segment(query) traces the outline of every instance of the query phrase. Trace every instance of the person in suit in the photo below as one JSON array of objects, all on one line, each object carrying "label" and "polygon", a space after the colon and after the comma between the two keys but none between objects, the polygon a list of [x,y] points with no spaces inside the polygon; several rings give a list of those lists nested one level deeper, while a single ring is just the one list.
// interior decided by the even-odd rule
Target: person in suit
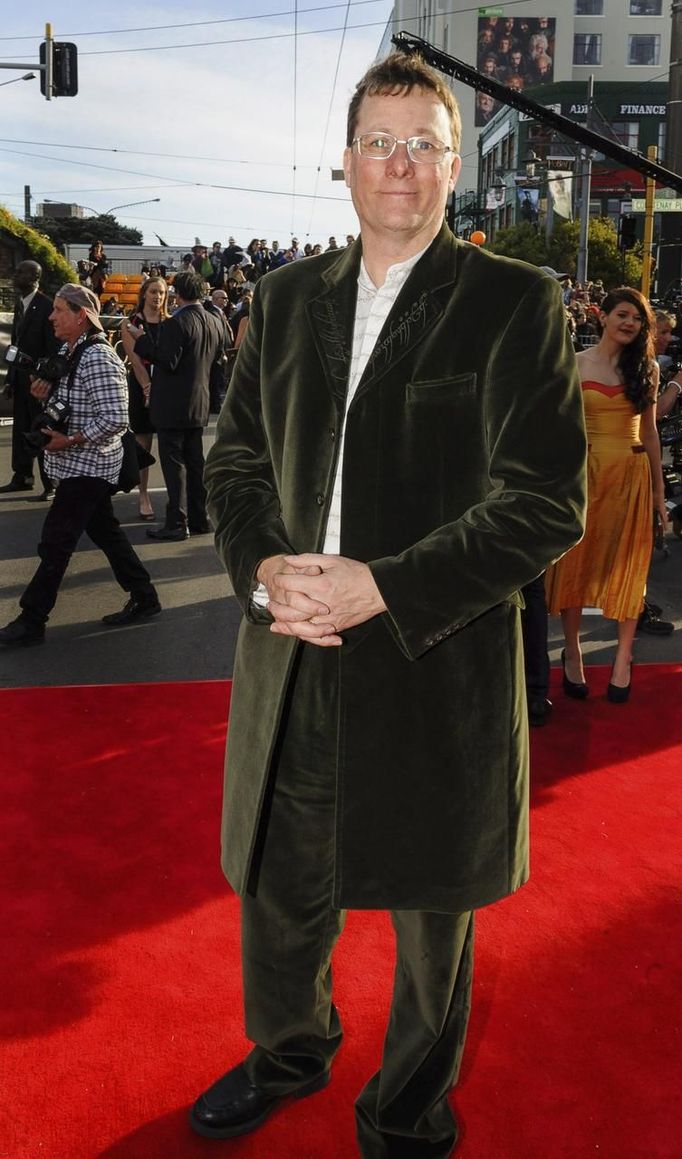
[{"label": "person in suit", "polygon": [[[36,261],[26,260],[17,265],[13,281],[18,296],[11,331],[11,343],[34,360],[56,353],[60,346],[49,319],[53,309],[53,301],[38,288],[43,273],[41,266]],[[24,437],[30,430],[33,421],[43,408],[42,403],[30,394],[31,376],[29,370],[10,363],[5,394],[12,399],[12,479],[0,489],[0,493],[31,491],[34,486],[33,462],[34,455]],[[44,469],[43,456],[41,451],[37,458],[43,491],[36,499],[47,500],[53,493],[53,486]]]},{"label": "person in suit", "polygon": [[204,306],[218,321],[223,331],[223,351],[211,368],[209,382],[210,413],[215,414],[219,413],[226,391],[233,363],[231,355],[234,345],[234,335],[227,318],[226,310],[229,305],[229,299],[225,289],[220,287],[213,290],[210,298],[204,301]]},{"label": "person in suit", "polygon": [[135,340],[134,350],[139,357],[153,364],[149,407],[150,419],[157,432],[159,457],[168,496],[165,525],[147,530],[149,538],[166,541],[182,541],[192,534],[206,534],[209,530],[204,482],[203,429],[209,421],[209,387],[211,368],[224,351],[225,329],[217,318],[202,305],[203,278],[192,270],[176,275],[174,282],[177,307],[172,316],[160,324],[154,344],[140,328],[128,331]]},{"label": "person in suit", "polygon": [[[204,1137],[230,1138],[257,1128],[284,1098],[309,1095],[325,1086],[343,1033],[332,997],[330,961],[347,909],[389,909],[397,937],[395,985],[381,1064],[355,1102],[358,1142],[363,1159],[440,1159],[452,1152],[458,1130],[447,1097],[458,1072],[470,1003],[474,910],[516,890],[527,878],[528,750],[519,590],[580,538],[584,519],[586,445],[580,391],[559,285],[535,268],[456,239],[443,219],[459,170],[460,117],[447,81],[416,57],[395,53],[369,69],[350,102],[344,169],[362,231],[353,246],[283,267],[260,279],[205,475],[218,548],[243,611],[234,671],[223,809],[223,869],[241,898],[244,998],[250,1054],[202,1094],[190,1110],[191,1127]],[[541,343],[528,343],[538,317],[543,319]]]}]

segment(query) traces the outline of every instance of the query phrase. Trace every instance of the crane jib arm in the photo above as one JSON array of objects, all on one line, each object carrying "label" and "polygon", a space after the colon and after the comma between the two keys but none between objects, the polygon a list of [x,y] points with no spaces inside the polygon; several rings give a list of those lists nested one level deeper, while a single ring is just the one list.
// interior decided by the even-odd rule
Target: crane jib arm
[{"label": "crane jib arm", "polygon": [[550,127],[564,136],[602,153],[611,159],[652,179],[660,184],[682,192],[682,176],[667,169],[637,152],[617,143],[602,135],[540,104],[525,94],[507,87],[502,83],[484,75],[471,66],[443,52],[419,37],[401,31],[391,39],[397,49],[409,53],[418,53],[427,63],[462,83],[488,94],[501,103],[513,107],[532,119]]}]

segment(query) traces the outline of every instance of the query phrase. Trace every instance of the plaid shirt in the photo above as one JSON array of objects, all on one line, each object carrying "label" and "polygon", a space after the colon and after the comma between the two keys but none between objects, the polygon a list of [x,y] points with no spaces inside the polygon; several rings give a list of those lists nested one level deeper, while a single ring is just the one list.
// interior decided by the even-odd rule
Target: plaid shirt
[{"label": "plaid shirt", "polygon": [[[71,410],[67,431],[71,435],[81,432],[85,437],[85,444],[56,452],[45,452],[45,471],[54,482],[70,477],[87,476],[102,478],[113,484],[117,483],[123,456],[120,436],[128,426],[128,398],[125,366],[106,340],[91,345],[80,358],[68,397]],[[66,403],[68,376],[63,376],[52,398]],[[79,338],[74,350],[86,341],[86,334]],[[68,354],[68,347],[64,344],[59,353]]]}]

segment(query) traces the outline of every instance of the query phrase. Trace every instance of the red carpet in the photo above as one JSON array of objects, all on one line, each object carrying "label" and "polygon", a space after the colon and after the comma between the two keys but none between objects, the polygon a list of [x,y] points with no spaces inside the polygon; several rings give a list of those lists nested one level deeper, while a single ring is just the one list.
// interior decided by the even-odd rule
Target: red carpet
[{"label": "red carpet", "polygon": [[[5,1159],[194,1159],[212,1156],[294,1159],[352,1159],[356,1154],[351,1103],[379,1058],[391,971],[391,934],[384,915],[352,913],[336,959],[336,996],[347,1034],[328,1090],[276,1114],[258,1134],[224,1145],[196,1139],[186,1125],[186,1107],[200,1090],[241,1057],[238,909],[218,870],[219,801],[228,686],[220,683],[183,684],[21,690],[0,692],[3,769],[1,908],[3,913],[0,1156]],[[682,1151],[677,1103],[680,1058],[679,875],[682,667],[637,667],[633,700],[626,708],[604,702],[607,669],[592,669],[593,696],[585,705],[567,701],[556,691],[554,721],[534,736],[533,877],[520,894],[479,914],[474,1008],[462,1080],[453,1100],[463,1131],[456,1159],[678,1159]]]}]

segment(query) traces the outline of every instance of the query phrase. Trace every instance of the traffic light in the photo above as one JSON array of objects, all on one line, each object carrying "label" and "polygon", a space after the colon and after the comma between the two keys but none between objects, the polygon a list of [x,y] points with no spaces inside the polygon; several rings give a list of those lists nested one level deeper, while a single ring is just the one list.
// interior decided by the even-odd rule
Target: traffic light
[{"label": "traffic light", "polygon": [[[51,96],[55,97],[66,96],[75,96],[78,91],[77,46],[73,43],[67,42],[43,41],[40,46],[40,65],[47,64],[48,42],[52,50],[52,89]],[[47,97],[47,73],[45,69],[41,69],[40,85],[42,94]]]},{"label": "traffic light", "polygon": [[623,251],[632,249],[636,243],[637,239],[637,218],[635,214],[621,214],[619,219],[618,232],[618,248]]}]

